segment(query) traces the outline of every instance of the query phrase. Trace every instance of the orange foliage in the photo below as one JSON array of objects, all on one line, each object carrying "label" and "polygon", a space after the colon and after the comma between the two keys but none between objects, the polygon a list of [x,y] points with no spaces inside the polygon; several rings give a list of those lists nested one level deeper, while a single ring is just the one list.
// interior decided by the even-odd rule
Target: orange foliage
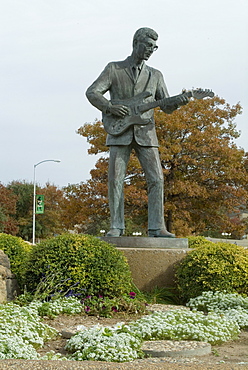
[{"label": "orange foliage", "polygon": [[0,183],[0,232],[3,232],[9,234],[16,235],[18,231],[18,227],[16,222],[13,217],[13,216],[16,212],[16,206],[17,196],[14,195],[13,192]]}]

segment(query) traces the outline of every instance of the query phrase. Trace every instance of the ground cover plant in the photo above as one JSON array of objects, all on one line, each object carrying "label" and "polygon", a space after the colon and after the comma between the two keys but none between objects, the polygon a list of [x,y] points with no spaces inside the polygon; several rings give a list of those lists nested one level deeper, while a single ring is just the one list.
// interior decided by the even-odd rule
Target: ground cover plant
[{"label": "ground cover plant", "polygon": [[146,317],[141,318],[134,323],[130,325],[132,331],[141,335],[144,340],[193,340],[197,340],[207,342],[213,344],[218,344],[236,338],[239,332],[239,328],[238,324],[227,319],[217,314],[212,313],[207,316],[200,312],[193,312],[185,310],[172,310],[165,312],[156,312]]},{"label": "ground cover plant", "polygon": [[98,325],[86,330],[81,331],[72,337],[67,343],[65,348],[73,354],[69,356],[69,359],[82,361],[83,360],[108,361],[115,362],[122,362],[131,361],[135,359],[144,357],[144,353],[141,351],[142,339],[134,332],[132,332],[128,326],[124,326],[120,323],[113,327],[102,327]]},{"label": "ground cover plant", "polygon": [[195,298],[191,298],[187,304],[187,306],[194,310],[202,311],[206,313],[214,312],[226,317],[226,318],[237,322],[240,328],[248,328],[248,297],[245,297],[236,293],[217,292],[209,291],[207,292],[203,292],[202,295]]},{"label": "ground cover plant", "polygon": [[[247,298],[237,295],[231,295],[224,293],[205,292],[202,296],[189,301],[188,305],[192,310],[179,309],[162,312],[155,312],[128,323],[121,322],[112,327],[103,327],[97,325],[90,328],[78,327],[78,333],[68,340],[65,348],[68,353],[66,357],[50,352],[42,356],[37,354],[36,349],[44,345],[45,341],[57,335],[56,330],[43,323],[40,317],[49,312],[53,317],[60,315],[86,314],[82,302],[76,297],[61,298],[45,302],[34,301],[23,307],[13,303],[0,305],[0,335],[1,339],[0,352],[0,359],[14,358],[33,359],[63,359],[80,361],[85,360],[91,360],[124,362],[144,357],[141,347],[144,340],[157,340],[161,339],[176,340],[198,340],[216,344],[236,339],[248,315]],[[232,302],[232,308],[242,307],[243,320],[237,321],[235,317],[223,315],[223,311],[228,301]],[[207,313],[195,310],[202,307],[211,307]],[[216,306],[218,300],[218,307],[223,309],[221,313]],[[41,309],[44,304],[47,309]],[[216,307],[216,313],[212,307]]]},{"label": "ground cover plant", "polygon": [[47,325],[42,323],[38,314],[37,310],[31,307],[21,307],[12,303],[0,304],[0,359],[9,359],[13,358],[26,359],[38,359],[39,357],[36,351],[37,348],[43,346],[44,342],[51,339],[57,335],[57,331]]}]

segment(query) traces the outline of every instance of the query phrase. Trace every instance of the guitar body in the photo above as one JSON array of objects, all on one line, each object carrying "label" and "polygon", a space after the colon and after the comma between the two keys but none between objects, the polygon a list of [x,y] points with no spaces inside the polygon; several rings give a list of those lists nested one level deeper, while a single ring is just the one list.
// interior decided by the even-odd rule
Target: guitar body
[{"label": "guitar body", "polygon": [[151,121],[144,118],[138,109],[139,105],[144,104],[144,99],[151,95],[150,93],[145,91],[129,99],[123,100],[115,100],[110,102],[114,105],[117,104],[128,106],[129,114],[123,117],[119,117],[111,114],[103,114],[103,122],[105,131],[109,134],[116,136],[120,135],[127,130],[130,126],[135,125],[141,125],[149,123]]},{"label": "guitar body", "polygon": [[117,100],[111,101],[112,105],[124,105],[128,108],[129,112],[126,116],[120,117],[110,114],[103,114],[103,122],[105,131],[109,134],[114,136],[118,136],[125,132],[130,126],[135,125],[145,125],[152,121],[144,117],[143,113],[149,110],[159,106],[163,106],[167,104],[176,104],[180,105],[180,97],[185,95],[189,98],[192,97],[198,99],[202,99],[206,97],[213,97],[214,93],[208,89],[205,90],[201,89],[194,89],[196,90],[185,91],[181,94],[171,97],[162,99],[157,101],[149,102],[143,101],[147,98],[151,96],[151,92],[145,91],[131,98],[124,100]]}]

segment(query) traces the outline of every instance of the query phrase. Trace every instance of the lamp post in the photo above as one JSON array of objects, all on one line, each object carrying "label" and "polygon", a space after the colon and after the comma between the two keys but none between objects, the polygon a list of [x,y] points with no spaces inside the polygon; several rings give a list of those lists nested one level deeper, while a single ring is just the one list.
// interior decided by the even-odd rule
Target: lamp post
[{"label": "lamp post", "polygon": [[33,230],[32,243],[34,246],[35,242],[35,223],[36,205],[36,184],[35,173],[36,167],[42,163],[47,162],[60,162],[60,160],[43,160],[34,165],[33,185],[34,186],[33,191]]}]

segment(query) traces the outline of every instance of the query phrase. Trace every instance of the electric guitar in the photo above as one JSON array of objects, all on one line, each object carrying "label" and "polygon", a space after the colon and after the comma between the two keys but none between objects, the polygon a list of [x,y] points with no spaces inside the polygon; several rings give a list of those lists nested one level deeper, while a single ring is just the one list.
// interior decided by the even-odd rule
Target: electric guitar
[{"label": "electric guitar", "polygon": [[206,97],[214,97],[214,93],[208,89],[194,89],[196,90],[183,91],[182,94],[177,95],[159,100],[151,102],[144,102],[144,100],[152,95],[149,91],[145,91],[131,98],[124,100],[115,100],[110,102],[114,105],[117,104],[124,105],[129,109],[129,113],[123,117],[116,116],[111,114],[112,113],[103,114],[103,122],[105,131],[109,134],[116,136],[120,135],[126,131],[130,126],[135,125],[145,125],[151,122],[149,119],[142,117],[143,113],[149,110],[160,106],[176,104],[180,105],[180,97],[185,95],[189,98],[192,97],[198,99],[202,99]]}]

